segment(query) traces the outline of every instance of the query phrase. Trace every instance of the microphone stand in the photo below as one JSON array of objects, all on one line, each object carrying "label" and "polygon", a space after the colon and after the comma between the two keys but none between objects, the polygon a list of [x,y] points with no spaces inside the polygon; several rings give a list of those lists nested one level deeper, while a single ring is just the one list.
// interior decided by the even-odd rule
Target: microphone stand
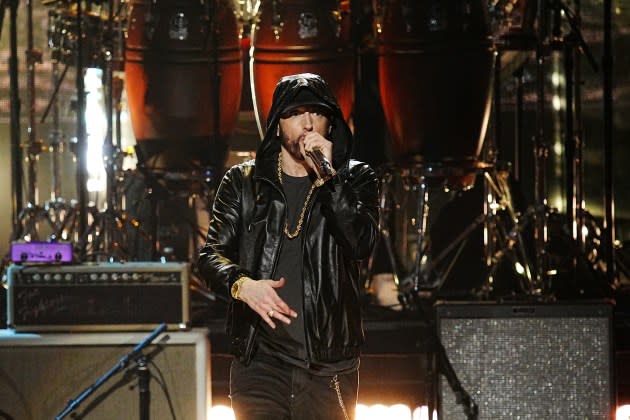
[{"label": "microphone stand", "polygon": [[140,352],[147,346],[161,333],[166,330],[166,324],[162,323],[157,327],[141,342],[129,353],[121,358],[116,365],[102,376],[93,384],[80,393],[77,397],[69,401],[67,405],[55,418],[55,420],[61,420],[78,408],[81,403],[108,380],[115,374],[124,369],[130,361],[136,361],[139,385],[140,411],[140,420],[149,420],[149,409],[150,397],[149,382],[150,376],[147,363],[147,356]]},{"label": "microphone stand", "polygon": [[[437,388],[437,379],[439,374],[442,374],[445,378],[455,396],[456,401],[461,407],[468,420],[477,420],[479,415],[479,409],[477,404],[467,391],[466,391],[458,378],[445,349],[438,335],[436,323],[429,318],[422,307],[419,301],[416,307],[419,314],[427,323],[430,327],[425,330],[428,335],[429,349],[429,356],[437,363],[435,373],[428,373],[431,377],[430,386],[431,387],[428,406],[429,410],[429,419],[433,419],[433,413]],[[417,295],[414,299],[418,299]]]}]

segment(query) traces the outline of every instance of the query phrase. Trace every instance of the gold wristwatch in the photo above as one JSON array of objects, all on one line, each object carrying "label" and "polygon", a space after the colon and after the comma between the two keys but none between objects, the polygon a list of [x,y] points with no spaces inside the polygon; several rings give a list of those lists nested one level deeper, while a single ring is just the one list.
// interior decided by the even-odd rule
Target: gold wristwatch
[{"label": "gold wristwatch", "polygon": [[232,284],[231,289],[232,290],[230,290],[232,298],[237,299],[235,300],[240,300],[240,294],[242,285],[245,281],[249,279],[247,276],[243,276],[239,278]]}]

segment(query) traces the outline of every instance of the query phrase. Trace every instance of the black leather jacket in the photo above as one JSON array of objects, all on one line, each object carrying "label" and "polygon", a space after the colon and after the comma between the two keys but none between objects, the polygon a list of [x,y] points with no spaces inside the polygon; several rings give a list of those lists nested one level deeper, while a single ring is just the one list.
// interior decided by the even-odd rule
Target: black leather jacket
[{"label": "black leather jacket", "polygon": [[[305,328],[307,332],[306,349],[311,361],[329,362],[358,356],[363,337],[359,300],[363,283],[359,275],[359,262],[369,256],[377,235],[378,205],[378,182],[374,172],[368,165],[348,159],[351,135],[334,100],[330,103],[337,108],[332,137],[337,175],[314,191],[304,222],[303,230],[299,237],[303,246],[303,270],[304,298],[303,303]],[[254,279],[274,279],[279,251],[286,239],[283,232],[286,214],[286,203],[283,191],[277,177],[277,156],[280,149],[280,141],[272,135],[279,117],[272,111],[284,108],[278,103],[272,109],[266,137],[261,144],[256,160],[234,166],[226,173],[216,194],[206,245],[201,250],[198,263],[201,274],[215,287],[226,287],[228,292],[233,282],[244,274]],[[228,313],[228,332],[231,338],[231,351],[246,364],[250,361],[260,317],[241,301],[232,300]],[[326,100],[331,100],[327,93],[313,89]],[[305,86],[295,85],[286,87],[295,91]],[[284,91],[284,98],[290,102],[291,94]]]}]

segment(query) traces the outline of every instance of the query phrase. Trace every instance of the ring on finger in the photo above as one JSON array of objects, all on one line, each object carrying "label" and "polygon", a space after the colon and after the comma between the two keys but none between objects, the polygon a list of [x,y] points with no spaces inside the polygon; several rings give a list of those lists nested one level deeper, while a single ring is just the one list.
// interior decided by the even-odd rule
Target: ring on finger
[{"label": "ring on finger", "polygon": [[273,309],[271,311],[270,309],[267,313],[268,317],[273,318],[274,313],[275,313]]}]

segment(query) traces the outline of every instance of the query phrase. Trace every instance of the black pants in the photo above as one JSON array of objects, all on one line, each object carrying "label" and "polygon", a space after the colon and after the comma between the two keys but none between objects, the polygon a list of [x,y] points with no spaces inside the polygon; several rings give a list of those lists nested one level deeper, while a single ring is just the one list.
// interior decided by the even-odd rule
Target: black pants
[{"label": "black pants", "polygon": [[247,367],[235,359],[232,363],[230,375],[230,395],[233,409],[237,420],[350,420],[354,418],[358,387],[358,371],[332,376],[311,375],[307,370],[276,360],[253,360]]}]

